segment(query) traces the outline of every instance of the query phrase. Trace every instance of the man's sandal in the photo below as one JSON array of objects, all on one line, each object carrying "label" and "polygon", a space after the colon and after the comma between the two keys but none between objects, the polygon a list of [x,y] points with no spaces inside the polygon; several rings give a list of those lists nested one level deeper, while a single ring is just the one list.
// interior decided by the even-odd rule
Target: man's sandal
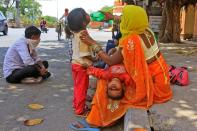
[{"label": "man's sandal", "polygon": [[92,96],[90,95],[86,95],[86,101],[91,102],[92,102],[93,98],[93,94]]},{"label": "man's sandal", "polygon": [[98,128],[90,127],[90,126],[84,119],[80,119],[82,120],[79,120],[73,123],[71,123],[68,125],[69,127],[70,128],[77,131],[100,131],[100,129]]}]

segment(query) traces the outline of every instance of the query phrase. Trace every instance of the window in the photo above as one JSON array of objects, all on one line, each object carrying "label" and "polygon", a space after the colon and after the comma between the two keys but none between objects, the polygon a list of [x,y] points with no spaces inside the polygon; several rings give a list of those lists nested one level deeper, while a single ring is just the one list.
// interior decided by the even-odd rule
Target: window
[{"label": "window", "polygon": [[6,19],[2,12],[0,12],[0,20],[2,20]]}]

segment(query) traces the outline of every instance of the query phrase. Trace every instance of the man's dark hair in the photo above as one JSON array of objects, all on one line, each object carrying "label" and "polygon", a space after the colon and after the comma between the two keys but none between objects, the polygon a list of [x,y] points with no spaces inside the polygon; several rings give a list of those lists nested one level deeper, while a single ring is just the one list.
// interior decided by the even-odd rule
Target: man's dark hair
[{"label": "man's dark hair", "polygon": [[80,8],[77,8],[73,10],[69,13],[67,18],[68,22],[68,26],[70,30],[74,32],[78,32],[86,28],[85,26],[84,28],[84,22],[87,22],[86,18],[86,14],[87,14],[84,9]]},{"label": "man's dark hair", "polygon": [[40,35],[41,33],[41,32],[37,27],[33,26],[30,26],[26,28],[25,31],[25,37],[29,39],[34,35]]}]

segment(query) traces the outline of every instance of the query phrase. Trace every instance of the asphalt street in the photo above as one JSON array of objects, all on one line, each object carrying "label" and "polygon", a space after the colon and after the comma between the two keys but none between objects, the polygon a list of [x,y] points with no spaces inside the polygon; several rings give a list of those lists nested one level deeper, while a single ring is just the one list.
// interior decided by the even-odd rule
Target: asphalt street
[{"label": "asphalt street", "polygon": [[[72,83],[72,79],[68,54],[68,45],[64,40],[64,35],[61,41],[57,41],[57,34],[54,29],[49,29],[48,34],[42,34],[38,51],[42,59],[49,61],[49,70],[52,74],[52,77],[40,84],[29,85],[21,84],[9,84],[3,79],[2,70],[3,60],[7,49],[13,42],[24,34],[24,29],[9,29],[8,37],[0,34],[0,131],[71,131],[67,128],[68,123],[72,122],[78,119],[73,113],[72,106],[72,94],[73,90]],[[166,127],[173,126],[177,126],[176,131],[196,131],[197,129],[197,104],[196,100],[197,96],[197,42],[185,41],[185,43],[179,44],[174,43],[160,44],[160,48],[168,63],[177,66],[184,66],[188,67],[189,71],[190,85],[184,87],[176,86],[172,86],[173,92],[173,98],[170,102],[160,105],[154,105],[151,109],[153,113],[158,131],[175,131]],[[94,30],[90,30],[91,37],[104,44],[109,39],[111,39],[111,32],[106,32]],[[32,119],[35,118],[39,118],[44,119],[43,123],[35,126],[24,126],[23,121],[27,119]],[[102,131],[123,131],[123,122],[121,122],[113,127],[102,129]],[[43,105],[44,109],[35,111],[28,108],[28,104],[32,103],[37,103]]]}]

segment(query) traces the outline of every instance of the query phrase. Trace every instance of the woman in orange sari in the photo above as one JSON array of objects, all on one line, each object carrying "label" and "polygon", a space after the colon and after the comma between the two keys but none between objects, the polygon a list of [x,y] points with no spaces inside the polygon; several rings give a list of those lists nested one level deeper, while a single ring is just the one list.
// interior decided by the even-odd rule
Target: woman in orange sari
[{"label": "woman in orange sari", "polygon": [[92,107],[91,111],[86,120],[90,124],[94,126],[101,127],[109,126],[114,122],[123,116],[128,108],[136,108],[147,109],[151,107],[154,103],[164,103],[172,98],[172,91],[170,87],[169,77],[168,72],[168,67],[158,47],[158,44],[155,38],[154,34],[149,27],[147,15],[144,9],[138,6],[130,5],[126,5],[123,9],[120,26],[120,30],[122,34],[118,50],[111,56],[108,56],[96,42],[86,33],[88,32],[83,32],[81,38],[84,43],[89,43],[95,53],[97,53],[100,58],[109,65],[114,65],[124,63],[126,70],[129,75],[133,80],[133,84],[126,87],[124,97],[119,103],[120,108],[116,109],[115,113],[107,110],[107,106],[109,102],[104,93],[106,85],[105,81],[99,80],[97,84],[97,89],[92,103]]}]

